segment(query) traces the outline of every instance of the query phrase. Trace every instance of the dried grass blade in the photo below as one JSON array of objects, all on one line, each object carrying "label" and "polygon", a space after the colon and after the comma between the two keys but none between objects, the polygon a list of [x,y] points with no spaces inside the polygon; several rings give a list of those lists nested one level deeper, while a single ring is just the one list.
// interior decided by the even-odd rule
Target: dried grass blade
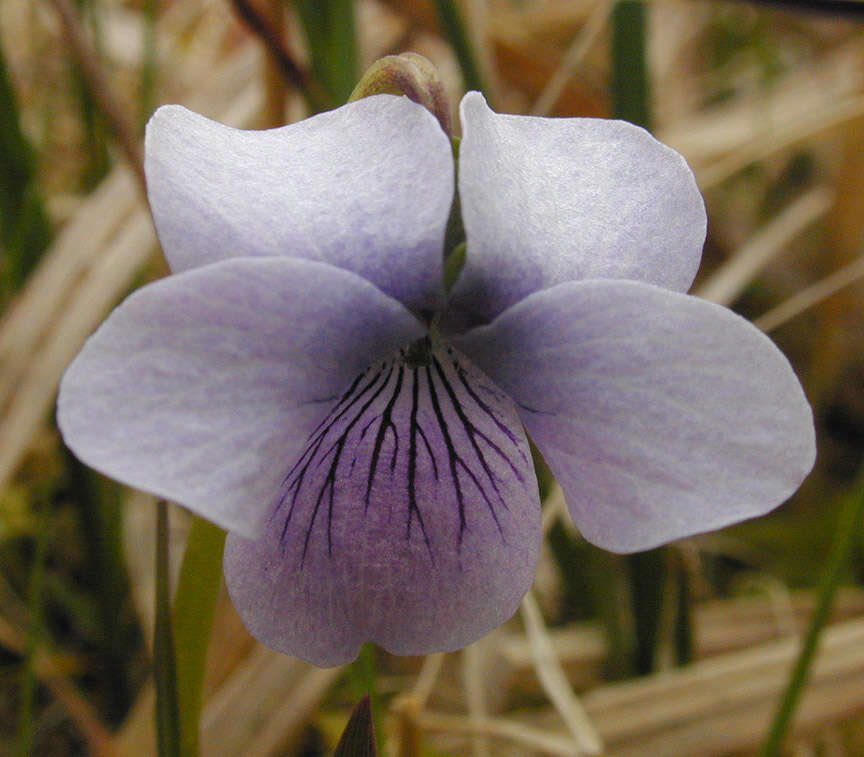
[{"label": "dried grass blade", "polygon": [[811,307],[813,307],[844,288],[864,278],[864,253],[860,258],[810,286],[804,289],[758,318],[753,321],[756,326],[766,332],[771,332]]},{"label": "dried grass blade", "polygon": [[411,694],[412,699],[417,702],[420,708],[425,707],[440,673],[446,654],[442,652],[429,655],[425,657],[420,673]]},{"label": "dried grass blade", "polygon": [[[33,289],[28,288],[24,307],[16,308],[11,327],[6,321],[0,331],[0,343],[17,355],[13,371],[18,384],[12,388],[8,406],[0,424],[0,492],[5,488],[49,411],[63,372],[86,338],[128,287],[135,274],[156,248],[156,239],[148,211],[139,206],[127,218],[119,220],[117,234],[108,236],[107,246],[87,246],[87,254],[70,262],[61,258],[70,254],[69,239],[85,232],[83,226],[76,223],[75,233],[64,239],[63,254],[51,255],[50,271],[43,278],[38,271]],[[218,79],[223,99],[230,94],[227,111],[233,119],[251,119],[260,100],[260,90],[255,86],[249,85],[239,94],[225,91],[225,82]],[[49,279],[59,284],[60,296],[50,296],[50,308],[39,305],[42,288]],[[44,336],[27,326],[28,306],[36,308],[42,321]],[[18,328],[22,329],[32,350],[24,356],[17,356]],[[241,55],[241,87],[254,70],[245,65],[248,56]],[[87,270],[86,276],[79,282],[64,279],[71,271]],[[96,204],[106,201],[110,208],[109,194],[100,192]],[[89,216],[91,206],[88,202],[81,214]],[[35,347],[40,337],[45,340],[37,352]],[[233,59],[226,67],[233,72],[235,67]],[[230,84],[232,89],[238,84],[232,76]],[[62,306],[62,317],[54,317]]]},{"label": "dried grass blade", "polygon": [[[759,744],[778,695],[786,683],[789,667],[799,648],[798,638],[790,638],[725,655],[684,668],[625,683],[599,687],[584,697],[585,705],[607,746],[607,757],[707,757],[752,749]],[[812,669],[809,687],[794,727],[797,732],[818,728],[832,722],[839,722],[864,709],[864,688],[860,683],[864,670],[864,617],[832,626],[823,634],[821,650]]]},{"label": "dried grass blade", "polygon": [[87,199],[75,216],[60,232],[12,306],[0,322],[0,360],[3,364],[4,373],[0,378],[0,406],[9,387],[6,371],[20,363],[35,346],[44,331],[53,321],[69,289],[115,232],[136,203],[136,189],[130,171],[125,167],[117,167]]},{"label": "dried grass blade", "polygon": [[[693,166],[702,188],[715,184],[742,166],[765,155],[769,155],[794,143],[856,116],[862,105],[861,89],[864,84],[864,69],[861,64],[862,52],[857,41],[842,46],[819,61],[819,65],[793,69],[777,81],[768,92],[760,90],[749,96],[736,98],[727,103],[678,121],[660,130],[657,137],[686,156]],[[721,164],[729,161],[728,167],[720,170]]]},{"label": "dried grass blade", "polygon": [[476,721],[457,716],[434,712],[425,712],[418,716],[418,721],[421,727],[429,731],[444,732],[448,734],[474,734],[478,733],[503,739],[541,753],[563,757],[577,757],[580,753],[578,746],[569,738],[562,735],[557,735],[519,722],[497,718],[492,718]]},{"label": "dried grass blade", "polygon": [[239,753],[247,757],[268,757],[283,753],[286,741],[295,735],[315,710],[327,690],[343,672],[342,668],[315,669],[303,662],[257,645],[205,704],[202,718],[201,753],[210,757],[233,757]]},{"label": "dried grass blade", "polygon": [[782,252],[784,246],[824,215],[830,208],[834,200],[834,192],[826,187],[817,187],[801,195],[761,228],[724,263],[716,273],[693,293],[697,296],[722,305],[729,305],[737,298],[774,256]]},{"label": "dried grass blade", "polygon": [[78,62],[87,81],[87,85],[110,125],[115,138],[137,178],[142,192],[146,194],[146,180],[144,172],[143,156],[132,128],[119,105],[103,72],[97,63],[81,28],[76,7],[70,0],[51,0],[62,23],[67,42]]},{"label": "dried grass blade", "polygon": [[549,79],[545,87],[529,111],[530,115],[545,116],[549,114],[561,96],[574,73],[600,35],[605,26],[614,0],[601,0],[595,7],[585,23],[573,40],[560,65]]},{"label": "dried grass blade", "polygon": [[603,753],[603,743],[586,712],[573,692],[560,663],[542,618],[539,608],[533,596],[529,591],[523,599],[521,610],[538,678],[553,705],[567,725],[582,753],[594,755]]},{"label": "dried grass blade", "polygon": [[[483,671],[485,659],[485,652],[483,639],[465,648],[462,653],[463,675],[469,718],[472,722],[480,721],[489,716],[485,693],[485,683],[483,679]],[[481,733],[475,733],[472,737],[472,752],[475,757],[487,757],[491,754],[489,740]]]},{"label": "dried grass blade", "polygon": [[24,374],[14,398],[0,424],[0,492],[4,489],[45,418],[54,399],[61,375],[95,325],[103,317],[149,254],[155,249],[156,240],[148,214],[141,209],[129,219],[116,241],[108,248],[88,279],[79,287],[62,318],[58,320],[43,349],[37,353]]},{"label": "dried grass blade", "polygon": [[[62,672],[52,656],[44,651],[37,651],[33,659],[33,668],[41,683],[49,689],[66,710],[84,738],[91,753],[96,757],[118,757],[119,753],[115,748],[112,737],[100,719],[97,711]],[[26,651],[27,642],[20,631],[0,614],[0,645],[18,654],[22,654]]]}]

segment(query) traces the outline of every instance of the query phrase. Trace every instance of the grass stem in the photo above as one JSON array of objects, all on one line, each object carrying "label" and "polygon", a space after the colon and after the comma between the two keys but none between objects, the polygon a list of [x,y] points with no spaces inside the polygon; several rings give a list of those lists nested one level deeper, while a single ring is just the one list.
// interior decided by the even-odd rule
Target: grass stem
[{"label": "grass stem", "polygon": [[780,754],[798,704],[806,686],[812,664],[817,653],[821,635],[832,611],[835,594],[849,562],[850,556],[861,535],[861,528],[864,521],[864,472],[859,477],[855,492],[848,498],[841,511],[831,550],[819,592],[817,605],[811,618],[809,627],[767,736],[760,752],[760,757],[776,757]]},{"label": "grass stem", "polygon": [[156,585],[155,596],[154,669],[156,695],[156,725],[159,757],[181,757],[180,720],[177,687],[175,655],[171,611],[169,549],[169,523],[168,504],[160,499],[157,503],[157,520],[155,562]]}]

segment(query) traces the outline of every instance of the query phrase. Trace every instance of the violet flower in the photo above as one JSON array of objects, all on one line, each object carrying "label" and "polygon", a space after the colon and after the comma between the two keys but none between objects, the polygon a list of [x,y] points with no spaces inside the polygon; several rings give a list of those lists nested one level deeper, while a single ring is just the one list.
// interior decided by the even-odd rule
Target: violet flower
[{"label": "violet flower", "polygon": [[63,378],[58,417],[65,440],[82,460],[116,479],[179,503],[229,531],[224,564],[229,591],[250,632],[267,645],[323,666],[349,661],[366,640],[403,655],[463,647],[509,618],[533,580],[540,546],[540,504],[526,430],[562,485],[574,521],[588,540],[611,551],[631,552],[763,514],[791,495],[813,464],[814,434],[810,408],[786,359],[761,332],[728,310],[685,294],[698,267],[705,230],[704,206],[691,173],[679,155],[628,123],[590,119],[547,119],[494,114],[478,93],[468,93],[460,105],[463,131],[458,180],[468,260],[449,296],[443,289],[442,243],[455,188],[450,141],[429,112],[402,97],[376,95],[280,129],[254,132],[231,129],[173,105],[159,109],[147,128],[146,169],[155,223],[173,275],[142,288],[120,305],[88,342]]}]

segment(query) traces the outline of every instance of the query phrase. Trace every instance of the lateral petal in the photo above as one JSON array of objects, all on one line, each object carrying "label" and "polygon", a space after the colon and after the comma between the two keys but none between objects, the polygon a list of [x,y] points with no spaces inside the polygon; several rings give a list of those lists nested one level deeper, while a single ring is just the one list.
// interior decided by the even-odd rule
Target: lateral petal
[{"label": "lateral petal", "polygon": [[256,535],[278,495],[285,468],[300,452],[306,437],[351,376],[377,357],[420,337],[426,330],[404,307],[355,274],[317,262],[288,258],[233,259],[174,275],[140,289],[119,306],[87,342],[61,381],[57,418],[65,441],[82,461],[117,480],[182,504],[222,527],[249,536]]},{"label": "lateral petal", "polygon": [[733,312],[699,299],[638,282],[596,280],[562,285],[531,295],[487,325],[469,332],[455,343],[517,402],[525,426],[560,482],[574,520],[589,541],[615,552],[632,552],[764,514],[790,497],[810,470],[816,453],[811,409],[787,360],[766,336]]}]

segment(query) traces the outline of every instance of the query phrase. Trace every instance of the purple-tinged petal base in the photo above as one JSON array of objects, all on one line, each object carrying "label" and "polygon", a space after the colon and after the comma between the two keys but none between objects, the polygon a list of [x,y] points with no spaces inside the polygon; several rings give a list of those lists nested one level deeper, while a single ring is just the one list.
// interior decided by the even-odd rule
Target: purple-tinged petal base
[{"label": "purple-tinged petal base", "polygon": [[811,409],[787,360],[766,336],[733,312],[702,300],[638,282],[599,280],[566,284],[534,294],[502,314],[491,325],[475,329],[454,342],[517,402],[526,428],[558,478],[577,526],[591,542],[615,552],[632,552],[764,514],[790,497],[810,470],[816,453]]},{"label": "purple-tinged petal base", "polygon": [[285,470],[282,495],[263,536],[255,541],[229,535],[224,559],[228,591],[251,633],[265,644],[318,665],[329,666],[351,661],[364,641],[374,641],[393,653],[412,655],[461,648],[499,625],[514,613],[534,577],[539,552],[540,520],[538,491],[529,449],[513,403],[463,357],[444,345],[430,351],[425,339],[360,373],[310,437],[302,454]]}]

